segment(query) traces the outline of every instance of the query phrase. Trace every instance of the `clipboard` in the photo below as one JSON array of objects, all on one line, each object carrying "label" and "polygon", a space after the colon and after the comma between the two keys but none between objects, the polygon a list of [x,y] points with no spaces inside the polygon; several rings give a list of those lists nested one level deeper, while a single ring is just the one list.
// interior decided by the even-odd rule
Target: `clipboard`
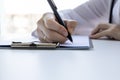
[{"label": "clipboard", "polygon": [[63,44],[57,43],[42,43],[38,40],[30,40],[30,42],[26,42],[22,41],[21,42],[15,41],[10,42],[5,44],[6,43],[1,44],[0,42],[0,48],[4,48],[19,49],[40,49],[40,50],[44,49],[48,49],[61,50],[87,50],[93,48],[93,45],[91,39],[90,40],[88,36],[72,36],[73,38],[73,43],[68,40]]}]

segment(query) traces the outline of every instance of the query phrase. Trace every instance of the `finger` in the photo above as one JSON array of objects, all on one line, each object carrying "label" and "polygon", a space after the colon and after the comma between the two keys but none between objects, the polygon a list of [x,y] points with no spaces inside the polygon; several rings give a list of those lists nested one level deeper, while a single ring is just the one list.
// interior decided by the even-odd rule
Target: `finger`
[{"label": "finger", "polygon": [[48,19],[46,22],[47,25],[46,26],[47,28],[55,31],[62,35],[64,35],[66,37],[68,34],[66,28],[57,22],[53,19]]},{"label": "finger", "polygon": [[42,17],[42,18],[44,22],[48,19],[54,19],[55,21],[55,17],[53,13],[45,13]]},{"label": "finger", "polygon": [[57,42],[64,43],[67,39],[68,38],[60,34],[55,31],[54,31],[47,29],[45,34],[48,40],[48,42]]},{"label": "finger", "polygon": [[41,29],[39,30],[43,31],[44,29],[44,23],[42,17],[37,23],[37,30]]},{"label": "finger", "polygon": [[[57,42],[64,43],[67,39],[67,38],[60,34],[55,31],[48,29],[45,28],[47,27],[43,27],[43,28],[42,32],[39,26],[37,29],[37,30],[39,38],[41,42]],[[45,36],[45,40],[44,38]]]},{"label": "finger", "polygon": [[37,32],[39,40],[42,42],[48,42],[46,38],[46,34],[45,36],[44,33],[38,28],[37,27]]},{"label": "finger", "polygon": [[51,18],[54,19],[54,15],[51,13],[45,13],[42,17],[37,23],[37,27],[42,31],[44,31],[44,29],[47,29],[43,27],[46,27],[46,20]]},{"label": "finger", "polygon": [[46,28],[49,29],[53,30],[65,36],[69,35],[68,34],[66,29],[55,20],[55,16],[51,13],[47,13],[43,15],[43,20]]},{"label": "finger", "polygon": [[91,35],[93,35],[100,32],[109,28],[109,25],[107,24],[99,24],[91,33]]},{"label": "finger", "polygon": [[[41,25],[40,23],[39,27],[37,27],[37,31],[40,39],[42,42],[57,42],[64,43],[66,41],[66,37],[62,35],[57,32],[50,29],[48,29],[41,24],[43,24],[42,21],[40,21]],[[46,40],[44,40],[44,35],[46,38]]]},{"label": "finger", "polygon": [[108,31],[106,30],[103,31],[98,33],[97,33],[93,35],[90,35],[90,38],[97,39],[101,37],[107,36],[108,35]]},{"label": "finger", "polygon": [[74,31],[77,25],[77,21],[73,20],[64,20],[64,21],[68,28],[68,31],[72,34]]}]

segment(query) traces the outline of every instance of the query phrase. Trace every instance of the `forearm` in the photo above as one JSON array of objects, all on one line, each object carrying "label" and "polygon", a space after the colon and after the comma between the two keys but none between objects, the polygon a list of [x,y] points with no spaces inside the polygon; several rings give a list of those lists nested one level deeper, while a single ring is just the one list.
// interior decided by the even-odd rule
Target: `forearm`
[{"label": "forearm", "polygon": [[90,1],[77,7],[74,9],[72,9],[60,11],[61,16],[65,19],[73,19],[77,21],[78,23],[78,25],[76,31],[77,32],[83,31],[81,32],[87,32],[88,30],[89,28],[89,30],[93,28],[100,23],[107,22],[108,22],[109,12],[110,3],[109,5],[110,0],[100,0],[102,1],[96,0],[90,0]]}]

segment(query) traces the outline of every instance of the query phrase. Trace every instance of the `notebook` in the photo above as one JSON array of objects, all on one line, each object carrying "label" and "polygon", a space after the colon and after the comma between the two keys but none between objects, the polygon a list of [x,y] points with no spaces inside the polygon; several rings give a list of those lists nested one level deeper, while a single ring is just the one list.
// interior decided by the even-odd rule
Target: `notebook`
[{"label": "notebook", "polygon": [[68,39],[64,44],[56,43],[41,43],[38,39],[34,38],[32,38],[26,41],[24,40],[9,41],[1,41],[0,44],[0,48],[5,48],[20,49],[74,49],[83,50],[87,49],[85,50],[93,48],[92,42],[91,39],[90,40],[88,36],[74,36],[76,35],[72,36],[73,40],[73,42],[70,42]]}]

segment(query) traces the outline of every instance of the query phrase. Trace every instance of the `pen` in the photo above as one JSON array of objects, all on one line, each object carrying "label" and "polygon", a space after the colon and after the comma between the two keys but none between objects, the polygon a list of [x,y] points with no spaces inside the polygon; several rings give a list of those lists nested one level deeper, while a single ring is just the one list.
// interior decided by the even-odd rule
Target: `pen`
[{"label": "pen", "polygon": [[66,29],[68,33],[67,39],[68,38],[72,43],[73,41],[71,35],[69,32],[67,27],[61,18],[58,12],[57,13],[57,8],[54,2],[52,1],[54,0],[47,0],[49,4],[52,9],[55,16],[59,24],[63,25]]}]

